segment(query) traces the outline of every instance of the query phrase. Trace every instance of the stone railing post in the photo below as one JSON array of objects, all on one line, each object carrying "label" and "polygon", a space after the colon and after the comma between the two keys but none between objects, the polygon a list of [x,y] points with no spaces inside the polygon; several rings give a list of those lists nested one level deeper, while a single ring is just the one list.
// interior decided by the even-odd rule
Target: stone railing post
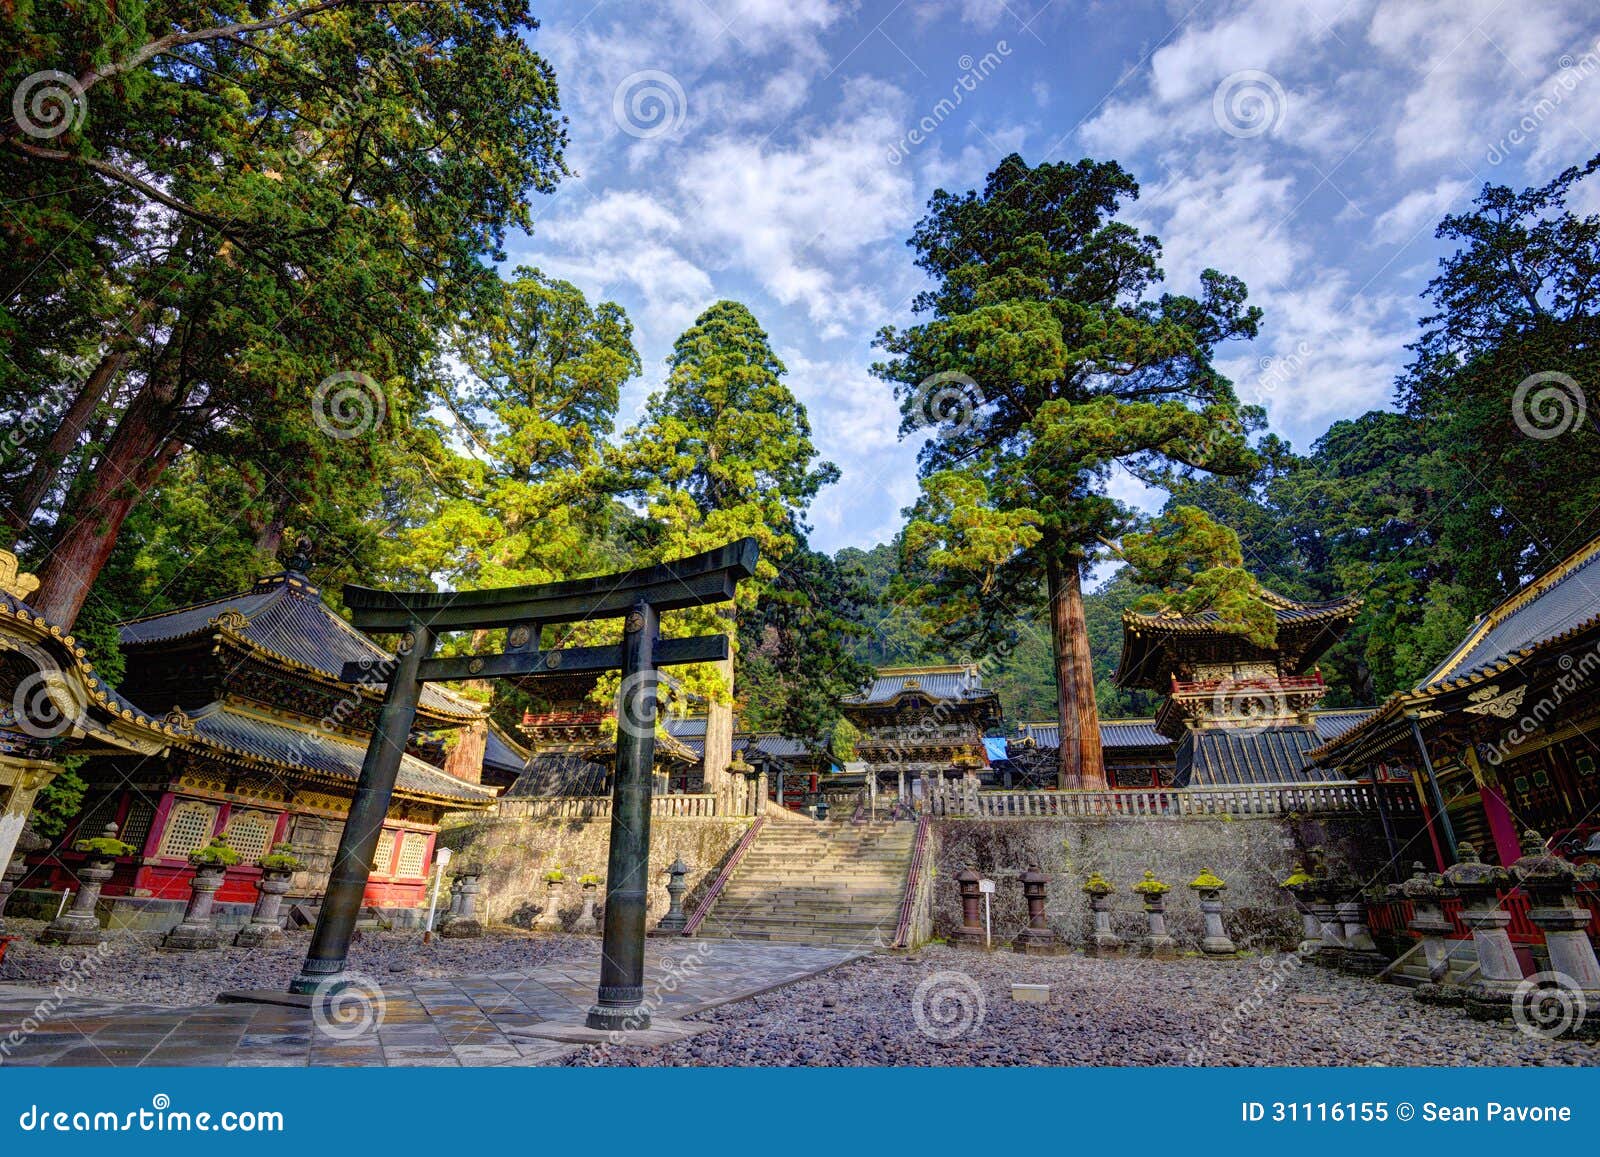
[{"label": "stone railing post", "polygon": [[220,947],[220,937],[215,927],[214,899],[222,884],[227,870],[224,864],[196,865],[190,886],[190,896],[182,921],[164,936],[160,947],[170,950],[210,950]]},{"label": "stone railing post", "polygon": [[1116,957],[1123,955],[1124,943],[1122,939],[1114,933],[1111,923],[1111,897],[1115,891],[1115,886],[1096,871],[1089,876],[1082,889],[1088,896],[1092,918],[1092,940],[1089,953],[1098,957]]},{"label": "stone railing post", "polygon": [[1023,886],[1029,921],[1028,926],[1019,933],[1013,942],[1013,951],[1030,955],[1055,955],[1058,951],[1058,942],[1055,934],[1048,924],[1046,914],[1046,886],[1049,878],[1036,867],[1022,873],[1020,880]]},{"label": "stone railing post", "polygon": [[1201,942],[1202,952],[1212,956],[1233,956],[1237,954],[1237,947],[1227,935],[1222,917],[1221,892],[1227,887],[1226,883],[1206,868],[1188,886],[1196,892],[1204,923],[1204,930]]},{"label": "stone railing post", "polygon": [[1142,897],[1147,918],[1147,934],[1142,954],[1158,959],[1169,959],[1177,956],[1177,945],[1167,930],[1165,919],[1165,896],[1171,886],[1159,880],[1151,870],[1146,870],[1143,879],[1132,887]]},{"label": "stone railing post", "polygon": [[282,899],[290,888],[293,872],[285,870],[264,870],[256,882],[258,897],[248,924],[236,934],[234,944],[241,947],[255,947],[272,946],[282,943],[285,937],[279,922]]},{"label": "stone railing post", "polygon": [[1600,1036],[1600,965],[1587,931],[1592,914],[1577,902],[1576,890],[1579,884],[1597,875],[1593,864],[1580,869],[1554,852],[1546,851],[1542,835],[1530,829],[1524,833],[1522,844],[1524,854],[1509,870],[1531,899],[1530,920],[1544,933],[1550,966],[1563,993],[1557,996],[1575,1008],[1583,1009],[1561,1035],[1592,1037]]},{"label": "stone railing post", "polygon": [[970,866],[955,876],[962,908],[962,926],[953,939],[957,945],[980,947],[985,946],[985,931],[980,913],[980,875]]},{"label": "stone railing post", "polygon": [[1472,843],[1463,841],[1458,847],[1458,862],[1444,872],[1445,883],[1462,899],[1462,921],[1471,929],[1479,967],[1479,977],[1465,989],[1464,1002],[1469,1014],[1482,1019],[1502,1019],[1509,1015],[1512,998],[1524,978],[1507,930],[1513,916],[1501,907],[1500,891],[1512,885],[1511,875],[1505,868],[1481,862]]},{"label": "stone railing post", "polygon": [[451,910],[438,929],[438,935],[449,938],[471,938],[483,935],[483,926],[476,916],[476,900],[481,887],[480,872],[477,868],[467,867],[458,871],[451,883]]},{"label": "stone railing post", "polygon": [[657,924],[656,931],[663,933],[681,933],[687,924],[687,917],[683,909],[683,897],[688,888],[684,880],[689,868],[678,855],[668,870],[669,878],[666,887],[669,897],[669,909]]}]

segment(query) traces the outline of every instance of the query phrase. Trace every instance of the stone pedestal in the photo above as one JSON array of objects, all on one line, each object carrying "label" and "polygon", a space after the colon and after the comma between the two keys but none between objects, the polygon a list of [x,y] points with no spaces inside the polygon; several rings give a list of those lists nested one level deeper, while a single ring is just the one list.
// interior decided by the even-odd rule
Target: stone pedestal
[{"label": "stone pedestal", "polygon": [[962,908],[962,926],[951,939],[954,944],[971,947],[985,947],[985,931],[980,910],[981,905],[980,876],[973,868],[969,867],[955,876]]},{"label": "stone pedestal", "polygon": [[669,878],[666,887],[669,897],[669,908],[658,923],[656,930],[662,933],[681,933],[687,924],[687,918],[682,905],[682,899],[687,889],[685,878],[689,869],[679,856],[668,869]]},{"label": "stone pedestal", "polygon": [[1020,877],[1028,910],[1029,922],[1013,941],[1013,951],[1030,955],[1059,955],[1059,943],[1055,934],[1048,924],[1046,913],[1046,885],[1049,878],[1037,869],[1033,868],[1023,873]]},{"label": "stone pedestal", "polygon": [[1453,931],[1453,925],[1442,913],[1442,879],[1437,878],[1420,862],[1414,862],[1412,876],[1394,889],[1396,897],[1411,902],[1413,914],[1407,926],[1421,937],[1421,946],[1429,984],[1439,985],[1448,978],[1449,964],[1447,936]]},{"label": "stone pedestal", "polygon": [[453,878],[451,885],[451,904],[449,912],[438,928],[438,935],[449,938],[472,938],[482,936],[484,930],[475,913],[476,899],[481,887],[479,872],[462,871]]},{"label": "stone pedestal", "polygon": [[185,913],[179,925],[168,932],[161,942],[161,948],[171,950],[208,950],[220,947],[220,937],[214,925],[214,898],[225,877],[227,867],[220,865],[205,865],[196,867],[191,883],[191,893]]},{"label": "stone pedestal", "polygon": [[1462,922],[1471,929],[1479,966],[1478,977],[1464,990],[1464,1003],[1469,1014],[1482,1019],[1503,1019],[1510,1015],[1513,998],[1523,981],[1522,970],[1506,930],[1513,917],[1501,907],[1500,892],[1513,884],[1507,869],[1481,862],[1472,843],[1463,841],[1458,848],[1458,862],[1444,873],[1445,884],[1462,899]]},{"label": "stone pedestal", "polygon": [[73,898],[69,909],[44,929],[38,938],[40,943],[63,945],[97,945],[105,935],[99,924],[95,910],[103,886],[113,875],[115,860],[108,859],[90,859],[78,872],[79,890]]},{"label": "stone pedestal", "polygon": [[1365,902],[1359,883],[1346,879],[1335,883],[1334,912],[1341,930],[1341,938],[1344,948],[1335,961],[1341,969],[1361,975],[1376,975],[1388,966],[1389,961],[1378,948],[1367,925]]},{"label": "stone pedestal", "polygon": [[1576,891],[1579,884],[1600,877],[1600,871],[1592,864],[1580,869],[1555,853],[1546,851],[1542,836],[1529,829],[1522,837],[1523,856],[1510,868],[1511,875],[1531,898],[1530,919],[1545,935],[1552,986],[1560,989],[1557,1006],[1565,1021],[1549,1026],[1555,1035],[1591,1038],[1600,1036],[1600,965],[1587,931],[1592,918],[1589,909],[1579,906]]},{"label": "stone pedestal", "polygon": [[241,947],[260,947],[280,945],[285,939],[279,916],[282,899],[289,889],[293,873],[288,871],[264,871],[256,883],[258,897],[249,923],[235,935],[234,944]]},{"label": "stone pedestal", "polygon": [[582,885],[582,905],[575,930],[582,933],[597,927],[596,910],[597,884],[591,882]]},{"label": "stone pedestal", "polygon": [[1203,919],[1204,930],[1201,942],[1202,951],[1207,955],[1221,957],[1230,957],[1237,954],[1237,947],[1227,935],[1222,918],[1221,892],[1227,885],[1207,869],[1202,871],[1188,886],[1196,892]]},{"label": "stone pedestal", "polygon": [[1115,891],[1114,885],[1097,872],[1090,875],[1083,888],[1089,899],[1092,923],[1090,954],[1099,957],[1120,957],[1124,952],[1125,945],[1123,940],[1113,932],[1111,922],[1111,896]]},{"label": "stone pedestal", "polygon": [[563,881],[546,879],[546,900],[534,927],[547,931],[562,931],[562,923],[559,910],[560,891]]},{"label": "stone pedestal", "polygon": [[1133,886],[1133,890],[1142,896],[1147,920],[1147,934],[1142,950],[1143,955],[1158,959],[1170,959],[1178,956],[1178,949],[1175,941],[1168,933],[1165,921],[1165,894],[1170,890],[1170,886],[1156,878],[1153,872],[1147,870],[1142,880]]}]

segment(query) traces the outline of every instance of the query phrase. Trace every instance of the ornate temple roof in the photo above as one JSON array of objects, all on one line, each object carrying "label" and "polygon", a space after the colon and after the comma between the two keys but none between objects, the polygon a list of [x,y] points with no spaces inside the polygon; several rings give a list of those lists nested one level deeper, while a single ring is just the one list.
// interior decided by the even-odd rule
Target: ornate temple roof
[{"label": "ornate temple roof", "polygon": [[[260,579],[250,591],[126,622],[120,626],[122,649],[129,653],[153,652],[184,641],[219,636],[293,669],[338,681],[346,662],[368,663],[376,668],[393,661],[393,656],[343,620],[323,602],[318,589],[302,574],[292,570]],[[429,683],[423,689],[421,711],[442,721],[469,722],[482,717],[486,708]],[[381,696],[383,683],[368,684],[369,695]]]},{"label": "ornate temple roof", "polygon": [[552,752],[533,755],[518,778],[505,792],[503,798],[511,799],[580,796],[599,796],[609,793],[610,771],[605,766],[589,761],[579,754],[567,752]]},{"label": "ornate temple roof", "polygon": [[[751,732],[739,730],[739,719],[735,715],[732,745],[733,753],[744,754],[757,753],[779,759],[801,759],[811,755],[817,750],[826,750],[826,743],[811,745],[800,739],[784,736],[776,732]],[[704,759],[705,716],[669,717],[665,723],[666,732],[680,741],[700,759]]]},{"label": "ornate temple roof", "polygon": [[534,755],[506,734],[491,720],[487,728],[483,761],[484,773],[494,772],[503,777],[513,777],[519,775],[528,765]]},{"label": "ornate temple roof", "polygon": [[1501,678],[1512,695],[1525,686],[1529,672],[1551,662],[1571,641],[1600,627],[1600,537],[1589,542],[1479,618],[1450,654],[1415,686],[1392,695],[1368,717],[1310,753],[1319,765],[1333,767],[1374,759],[1399,743],[1411,743],[1409,718],[1413,713],[1435,719],[1455,711],[1490,711],[1501,694]]},{"label": "ornate temple roof", "polygon": [[[215,703],[191,715],[195,744],[248,764],[296,772],[318,774],[353,785],[357,781],[368,745],[354,738],[298,726],[229,704]],[[396,783],[396,792],[437,800],[487,803],[497,795],[493,790],[460,780],[407,753],[402,760]]]},{"label": "ornate temple roof", "polygon": [[[20,574],[15,555],[0,550],[0,691],[0,753],[21,759],[57,760],[64,754],[115,752],[155,753],[189,734],[180,720],[153,717],[135,706],[99,677],[77,640],[34,610],[23,598],[38,588],[33,576]],[[49,719],[30,718],[28,713],[35,708]]]},{"label": "ornate temple roof", "polygon": [[1209,610],[1187,615],[1169,611],[1146,614],[1130,610],[1123,613],[1124,638],[1121,658],[1114,678],[1118,685],[1167,691],[1176,671],[1194,660],[1215,661],[1229,657],[1276,659],[1286,674],[1300,674],[1340,637],[1361,608],[1361,599],[1348,597],[1322,602],[1299,602],[1263,588],[1259,595],[1273,610],[1278,626],[1277,644],[1269,649],[1256,648],[1240,634],[1222,629],[1220,613]]},{"label": "ornate temple roof", "polygon": [[938,702],[979,702],[998,698],[994,692],[984,688],[976,664],[939,665],[879,668],[871,684],[861,691],[844,697],[842,702],[848,705],[884,705],[898,702],[910,693]]},{"label": "ornate temple roof", "polygon": [[1321,742],[1316,729],[1309,727],[1273,727],[1259,730],[1245,729],[1235,730],[1219,729],[1188,732],[1179,745],[1173,786],[1178,788],[1189,787],[1287,784],[1324,781],[1329,777],[1308,767],[1307,754]]}]

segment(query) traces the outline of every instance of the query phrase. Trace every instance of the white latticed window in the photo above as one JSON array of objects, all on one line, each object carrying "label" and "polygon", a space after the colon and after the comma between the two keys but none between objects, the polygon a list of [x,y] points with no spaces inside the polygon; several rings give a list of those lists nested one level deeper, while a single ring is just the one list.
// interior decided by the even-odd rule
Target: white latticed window
[{"label": "white latticed window", "polygon": [[395,873],[397,877],[406,878],[423,876],[425,872],[426,854],[428,838],[424,833],[411,832],[405,833],[401,846],[401,850]]},{"label": "white latticed window", "polygon": [[382,875],[388,875],[394,850],[396,833],[393,829],[384,829],[380,834],[372,865],[372,872]]},{"label": "white latticed window", "polygon": [[226,825],[224,835],[229,845],[240,855],[243,862],[249,864],[260,858],[267,851],[276,827],[276,816],[266,812],[251,810],[236,810],[231,813]]},{"label": "white latticed window", "polygon": [[214,805],[192,800],[184,800],[175,804],[169,813],[162,837],[158,855],[163,857],[184,858],[209,843],[215,824],[217,809]]}]

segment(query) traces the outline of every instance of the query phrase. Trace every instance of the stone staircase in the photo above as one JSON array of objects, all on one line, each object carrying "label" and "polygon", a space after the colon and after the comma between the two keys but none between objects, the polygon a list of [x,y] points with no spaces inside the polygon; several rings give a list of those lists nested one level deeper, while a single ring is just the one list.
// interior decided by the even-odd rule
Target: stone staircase
[{"label": "stone staircase", "polygon": [[889,946],[896,932],[916,828],[914,824],[885,822],[859,825],[833,820],[821,822],[769,822],[757,837],[700,928],[700,936],[747,941],[769,941],[870,949]]}]

